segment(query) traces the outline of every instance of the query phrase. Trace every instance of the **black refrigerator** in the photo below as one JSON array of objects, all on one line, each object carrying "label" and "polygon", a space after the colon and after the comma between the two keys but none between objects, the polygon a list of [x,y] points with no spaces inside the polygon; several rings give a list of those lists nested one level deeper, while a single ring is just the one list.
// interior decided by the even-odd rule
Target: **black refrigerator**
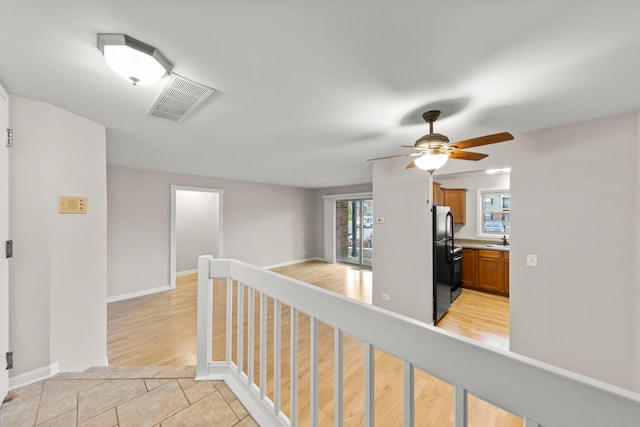
[{"label": "black refrigerator", "polygon": [[461,248],[454,247],[454,218],[448,206],[433,206],[433,315],[434,323],[438,322],[446,313],[450,306],[452,301],[452,290],[454,282],[454,261],[460,252],[461,255]]}]

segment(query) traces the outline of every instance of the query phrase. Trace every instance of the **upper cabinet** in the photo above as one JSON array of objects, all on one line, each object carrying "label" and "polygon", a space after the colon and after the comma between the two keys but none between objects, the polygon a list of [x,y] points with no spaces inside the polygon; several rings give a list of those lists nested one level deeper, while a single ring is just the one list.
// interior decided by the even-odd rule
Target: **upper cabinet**
[{"label": "upper cabinet", "polygon": [[444,206],[444,196],[443,191],[441,188],[441,184],[437,182],[433,181],[433,205],[440,206]]},{"label": "upper cabinet", "polygon": [[441,189],[444,194],[444,205],[449,206],[453,215],[454,219],[454,224],[466,224],[466,195],[467,189]]},{"label": "upper cabinet", "polygon": [[466,195],[467,189],[462,188],[454,189],[449,189],[441,188],[441,184],[434,181],[433,184],[433,205],[449,206],[454,217],[454,224],[466,224]]}]

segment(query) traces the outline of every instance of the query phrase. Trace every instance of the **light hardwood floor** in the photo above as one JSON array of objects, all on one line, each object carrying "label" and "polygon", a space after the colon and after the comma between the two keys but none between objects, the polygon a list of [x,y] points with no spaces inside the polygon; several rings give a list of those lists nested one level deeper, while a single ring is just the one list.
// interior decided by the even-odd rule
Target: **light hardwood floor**
[{"label": "light hardwood floor", "polygon": [[[196,348],[196,274],[179,277],[176,290],[108,304],[108,340],[109,364],[117,365],[194,365]],[[438,326],[451,331],[504,349],[508,348],[509,312],[507,298],[486,294],[465,289]],[[301,280],[367,303],[371,303],[371,272],[339,264],[328,264],[321,262],[309,262],[275,269],[278,273]],[[383,426],[402,426],[402,363],[390,355],[376,349],[375,355],[376,423]],[[416,426],[453,426],[452,414],[453,406],[452,387],[423,372],[417,371],[415,379]],[[363,343],[352,337],[345,335],[343,344],[344,372],[344,426],[363,425],[364,388]],[[320,346],[323,350],[320,355],[320,426],[333,425],[333,329],[321,323],[319,331]],[[309,320],[304,314],[299,315],[299,414],[301,426],[308,425],[309,402]],[[469,413],[469,426],[522,426],[521,419],[470,396]],[[224,333],[225,323],[223,307],[226,295],[226,286],[222,282],[214,284],[214,359],[224,356]],[[289,340],[290,320],[288,307],[282,307],[282,409],[286,414],[289,410]],[[268,328],[267,393],[273,400],[273,303],[269,301]],[[260,382],[258,360],[254,364],[256,384]],[[231,349],[234,361],[238,360],[235,338]],[[245,347],[244,364],[246,369],[247,359]],[[237,320],[234,313],[234,328]]]}]

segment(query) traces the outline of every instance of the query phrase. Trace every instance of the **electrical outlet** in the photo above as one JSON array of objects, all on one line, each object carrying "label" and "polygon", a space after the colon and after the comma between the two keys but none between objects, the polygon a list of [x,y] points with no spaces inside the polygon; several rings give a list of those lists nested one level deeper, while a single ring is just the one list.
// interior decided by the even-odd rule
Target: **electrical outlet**
[{"label": "electrical outlet", "polygon": [[538,256],[535,254],[527,254],[526,265],[532,267],[537,267],[538,263]]},{"label": "electrical outlet", "polygon": [[386,301],[390,300],[390,295],[383,293],[381,295],[382,300],[388,300]]}]

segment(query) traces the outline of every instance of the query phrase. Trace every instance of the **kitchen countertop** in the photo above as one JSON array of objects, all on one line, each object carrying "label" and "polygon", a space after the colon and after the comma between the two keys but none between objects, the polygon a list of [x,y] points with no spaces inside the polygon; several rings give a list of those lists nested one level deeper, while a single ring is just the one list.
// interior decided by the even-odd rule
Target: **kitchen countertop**
[{"label": "kitchen countertop", "polygon": [[502,251],[509,251],[511,246],[504,246],[500,240],[483,240],[461,239],[455,239],[455,244],[461,246],[462,248],[475,249],[493,250]]}]

